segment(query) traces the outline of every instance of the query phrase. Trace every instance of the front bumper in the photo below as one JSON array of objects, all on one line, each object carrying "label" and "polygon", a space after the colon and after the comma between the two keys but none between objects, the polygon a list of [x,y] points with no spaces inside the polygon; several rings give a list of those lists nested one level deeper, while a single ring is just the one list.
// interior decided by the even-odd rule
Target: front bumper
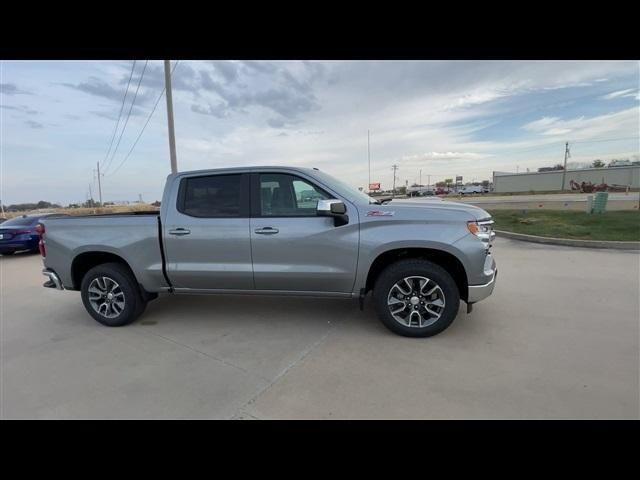
[{"label": "front bumper", "polygon": [[472,304],[482,300],[490,296],[494,289],[497,276],[497,267],[493,272],[491,279],[488,283],[481,285],[470,285],[468,288],[468,296],[467,303]]},{"label": "front bumper", "polygon": [[497,267],[493,256],[489,253],[487,253],[483,267],[483,276],[486,282],[479,285],[469,285],[467,303],[472,304],[486,298],[492,294],[495,285],[497,274]]}]

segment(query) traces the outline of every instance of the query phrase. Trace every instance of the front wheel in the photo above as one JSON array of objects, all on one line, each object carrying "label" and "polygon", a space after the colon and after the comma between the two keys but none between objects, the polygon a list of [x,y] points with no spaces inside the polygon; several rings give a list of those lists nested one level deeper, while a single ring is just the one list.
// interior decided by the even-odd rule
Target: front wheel
[{"label": "front wheel", "polygon": [[390,330],[397,334],[410,337],[427,337],[435,335],[446,329],[454,320],[458,312],[460,299],[458,288],[452,276],[440,266],[426,260],[410,259],[396,262],[385,269],[378,278],[373,291],[373,298],[376,311],[383,324]]},{"label": "front wheel", "polygon": [[147,302],[143,299],[136,281],[130,271],[123,265],[116,263],[106,263],[95,267],[88,271],[82,280],[81,289],[81,297],[86,310],[95,320],[104,325],[113,327],[126,325],[131,323],[143,313]]}]

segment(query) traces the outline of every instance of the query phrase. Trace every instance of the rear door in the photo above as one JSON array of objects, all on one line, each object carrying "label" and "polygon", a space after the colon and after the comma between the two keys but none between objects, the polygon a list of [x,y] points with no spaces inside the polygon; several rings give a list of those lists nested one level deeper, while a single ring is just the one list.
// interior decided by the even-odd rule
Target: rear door
[{"label": "rear door", "polygon": [[263,172],[252,174],[252,200],[251,239],[255,287],[259,290],[284,290],[289,291],[350,293],[353,288],[357,264],[359,234],[358,215],[353,205],[344,200],[350,220],[348,224],[336,227],[333,218],[316,216],[316,207],[319,199],[338,198],[318,185],[311,179],[289,173]]},{"label": "rear door", "polygon": [[175,205],[169,206],[164,224],[164,244],[166,253],[167,273],[174,287],[198,290],[225,289],[249,290],[254,288],[252,268],[249,229],[250,225],[249,212],[249,174],[236,173],[182,177],[178,188]]}]

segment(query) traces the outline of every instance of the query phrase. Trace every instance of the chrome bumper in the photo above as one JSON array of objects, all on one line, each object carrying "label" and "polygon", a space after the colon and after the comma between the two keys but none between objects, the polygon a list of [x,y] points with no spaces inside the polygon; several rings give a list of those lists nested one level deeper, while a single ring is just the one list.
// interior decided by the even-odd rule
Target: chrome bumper
[{"label": "chrome bumper", "polygon": [[495,286],[495,283],[497,275],[497,269],[495,269],[492,276],[491,280],[487,283],[483,285],[470,285],[468,288],[468,296],[467,303],[470,304],[475,303],[484,299],[491,295]]},{"label": "chrome bumper", "polygon": [[59,278],[55,272],[46,268],[42,270],[42,274],[49,278],[49,282],[46,282],[43,286],[50,288],[55,288],[59,290],[65,290]]}]

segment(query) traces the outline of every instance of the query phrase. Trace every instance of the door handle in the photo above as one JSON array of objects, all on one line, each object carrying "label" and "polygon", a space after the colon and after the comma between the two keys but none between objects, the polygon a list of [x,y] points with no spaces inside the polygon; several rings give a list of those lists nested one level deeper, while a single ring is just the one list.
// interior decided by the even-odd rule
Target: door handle
[{"label": "door handle", "polygon": [[169,234],[179,236],[186,235],[190,234],[190,230],[185,228],[178,228],[170,230],[169,229]]},{"label": "door handle", "polygon": [[258,234],[269,235],[276,234],[280,231],[276,228],[270,227],[266,227],[262,228],[255,229],[255,233]]}]

